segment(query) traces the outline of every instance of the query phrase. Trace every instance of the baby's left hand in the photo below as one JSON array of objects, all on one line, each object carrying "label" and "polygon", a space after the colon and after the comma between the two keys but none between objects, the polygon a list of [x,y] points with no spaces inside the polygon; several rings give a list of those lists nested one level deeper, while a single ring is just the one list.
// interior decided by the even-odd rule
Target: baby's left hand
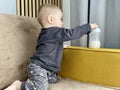
[{"label": "baby's left hand", "polygon": [[90,24],[92,30],[98,28],[98,26],[95,22],[94,24]]}]

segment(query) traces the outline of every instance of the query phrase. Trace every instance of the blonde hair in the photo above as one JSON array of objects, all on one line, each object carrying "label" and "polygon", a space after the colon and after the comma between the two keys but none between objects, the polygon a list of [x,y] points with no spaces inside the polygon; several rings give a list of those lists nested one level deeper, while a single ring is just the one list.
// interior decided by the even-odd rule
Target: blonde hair
[{"label": "blonde hair", "polygon": [[48,15],[53,14],[58,10],[60,10],[60,8],[55,5],[46,4],[42,6],[41,6],[38,11],[38,19],[39,23],[43,26],[44,19],[47,18]]}]

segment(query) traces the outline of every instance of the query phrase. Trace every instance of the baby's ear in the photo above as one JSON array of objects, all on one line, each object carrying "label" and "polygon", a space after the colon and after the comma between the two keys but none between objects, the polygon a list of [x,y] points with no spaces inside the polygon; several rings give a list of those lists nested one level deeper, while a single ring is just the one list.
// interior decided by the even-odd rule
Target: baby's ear
[{"label": "baby's ear", "polygon": [[53,16],[52,15],[48,15],[48,19],[47,17],[49,23],[52,23],[53,21]]}]

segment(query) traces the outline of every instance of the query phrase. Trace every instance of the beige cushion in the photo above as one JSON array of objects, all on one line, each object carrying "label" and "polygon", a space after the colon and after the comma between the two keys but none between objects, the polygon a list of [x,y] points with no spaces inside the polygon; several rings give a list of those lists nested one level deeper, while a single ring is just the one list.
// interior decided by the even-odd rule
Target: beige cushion
[{"label": "beige cushion", "polygon": [[38,19],[25,17],[21,16],[11,15],[0,14],[0,90],[4,87],[8,85],[13,82],[13,81],[17,79],[22,80],[24,80],[26,77],[26,68],[28,63],[30,59],[29,59],[32,55],[35,50],[36,43],[38,35],[40,31],[40,27],[41,28],[37,20]]},{"label": "beige cushion", "polygon": [[100,85],[95,84],[85,83],[78,81],[66,78],[60,78],[57,83],[54,84],[50,84],[49,86],[49,90],[120,90],[120,89],[116,88],[107,87]]}]

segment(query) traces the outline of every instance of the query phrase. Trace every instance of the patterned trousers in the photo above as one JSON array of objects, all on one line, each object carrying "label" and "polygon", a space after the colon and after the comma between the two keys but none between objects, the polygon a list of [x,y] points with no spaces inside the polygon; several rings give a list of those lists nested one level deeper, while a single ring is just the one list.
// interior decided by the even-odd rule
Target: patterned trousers
[{"label": "patterned trousers", "polygon": [[48,90],[48,85],[49,83],[53,83],[57,82],[57,75],[55,73],[48,71],[47,70],[42,68],[43,67],[38,66],[35,64],[30,64],[28,67],[28,77],[29,79],[25,82],[25,86],[26,90]]}]

